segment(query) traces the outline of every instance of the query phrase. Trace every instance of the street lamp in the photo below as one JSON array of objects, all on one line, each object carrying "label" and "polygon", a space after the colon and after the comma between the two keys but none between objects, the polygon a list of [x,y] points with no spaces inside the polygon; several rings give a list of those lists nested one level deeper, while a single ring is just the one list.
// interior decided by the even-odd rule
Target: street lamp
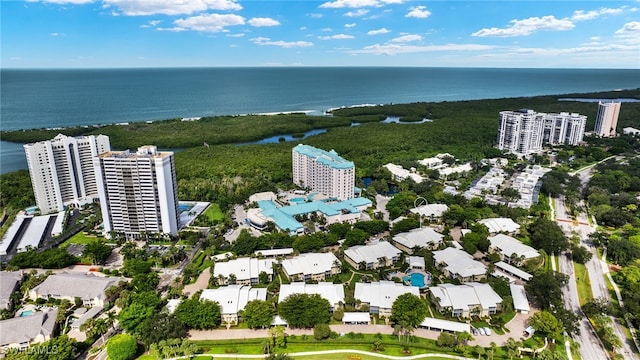
[{"label": "street lamp", "polygon": [[[414,201],[414,209],[417,209],[418,206],[427,205],[428,203],[426,199],[424,197],[418,196]],[[418,212],[419,220],[420,224],[420,228],[422,228],[422,217],[423,217],[422,213]]]}]

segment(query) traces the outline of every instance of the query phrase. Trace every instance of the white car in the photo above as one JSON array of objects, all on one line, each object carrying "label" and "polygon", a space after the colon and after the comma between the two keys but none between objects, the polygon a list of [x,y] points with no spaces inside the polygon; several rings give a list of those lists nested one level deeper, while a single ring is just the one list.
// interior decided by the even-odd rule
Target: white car
[{"label": "white car", "polygon": [[487,336],[493,335],[492,334],[492,332],[490,328],[486,327],[483,329]]},{"label": "white car", "polygon": [[481,335],[486,335],[484,328],[479,328],[478,330]]}]

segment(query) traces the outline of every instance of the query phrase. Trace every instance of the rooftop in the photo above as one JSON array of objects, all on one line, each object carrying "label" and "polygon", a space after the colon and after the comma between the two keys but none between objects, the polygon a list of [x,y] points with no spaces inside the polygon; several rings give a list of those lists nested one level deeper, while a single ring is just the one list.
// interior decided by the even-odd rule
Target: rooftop
[{"label": "rooftop", "polygon": [[379,261],[377,260],[383,257],[389,260],[400,255],[402,251],[396,248],[386,241],[377,241],[367,245],[354,246],[344,250],[344,254],[358,264],[361,262],[370,263],[375,263]]},{"label": "rooftop", "polygon": [[63,273],[50,275],[45,281],[31,290],[40,296],[54,295],[62,297],[69,297],[73,298],[78,297],[82,299],[93,299],[95,298],[104,299],[104,292],[109,286],[116,285],[121,281],[125,281],[128,279],[121,277],[104,277],[91,274],[73,273]]},{"label": "rooftop", "polygon": [[293,151],[314,159],[319,163],[333,168],[339,169],[343,169],[354,168],[354,163],[346,160],[340,156],[333,150],[327,151],[320,149],[307,145],[299,144],[293,148]]},{"label": "rooftop", "polygon": [[45,312],[36,312],[27,316],[14,318],[0,321],[0,347],[12,344],[28,343],[34,339],[39,335],[52,336],[55,326],[55,321],[57,313],[57,307]]},{"label": "rooftop", "polygon": [[320,282],[317,284],[307,284],[303,282],[294,282],[290,284],[281,284],[280,291],[278,298],[279,303],[286,299],[289,296],[295,294],[317,294],[330,302],[331,306],[335,306],[341,302],[344,302],[344,289],[343,284],[335,284],[328,282]]},{"label": "rooftop", "polygon": [[213,276],[216,278],[221,275],[228,279],[231,273],[235,275],[237,280],[249,280],[258,278],[261,272],[265,272],[268,274],[273,274],[273,265],[276,261],[273,259],[261,259],[244,257],[226,262],[216,262],[214,266],[214,271]]},{"label": "rooftop", "polygon": [[384,308],[391,308],[395,300],[401,295],[408,293],[419,296],[419,288],[411,286],[406,286],[400,283],[396,283],[392,281],[387,281],[381,280],[380,282],[362,283],[360,282],[356,283],[354,297],[375,307]]},{"label": "rooftop", "polygon": [[425,217],[440,217],[448,210],[448,206],[445,204],[427,204],[411,209],[410,211],[415,214],[418,214]]},{"label": "rooftop", "polygon": [[250,286],[234,285],[230,285],[214,289],[204,289],[200,297],[201,300],[207,300],[217,302],[220,306],[221,310],[221,314],[236,314],[243,309],[249,301],[256,300],[266,300],[267,292],[267,288],[251,288]]},{"label": "rooftop", "polygon": [[483,284],[475,282],[471,282],[460,285],[446,284],[440,284],[429,289],[433,296],[439,299],[439,302],[442,307],[450,307],[455,310],[467,310],[471,307],[479,305],[484,309],[488,309],[489,307],[493,307],[502,302],[502,298],[487,284]]},{"label": "rooftop", "polygon": [[335,263],[339,264],[339,261],[335,255],[329,252],[330,253],[309,253],[301,254],[291,259],[286,259],[282,261],[282,265],[287,274],[291,275],[300,274],[310,275],[315,274],[319,274],[331,271],[332,267],[336,266]]},{"label": "rooftop", "polygon": [[514,310],[526,312],[530,311],[530,308],[525,289],[523,285],[510,284],[510,288],[512,296],[514,306]]},{"label": "rooftop", "polygon": [[23,275],[22,271],[0,271],[0,309],[4,309],[8,308],[11,303],[10,297],[17,285],[22,279]]},{"label": "rooftop", "polygon": [[443,250],[433,252],[434,259],[437,264],[442,263],[446,263],[446,269],[451,273],[456,274],[464,278],[472,276],[481,275],[486,273],[486,266],[482,263],[473,259],[473,257],[464,251],[453,247],[449,247]]},{"label": "rooftop", "polygon": [[441,243],[444,236],[433,229],[429,227],[414,229],[408,232],[398,234],[393,237],[393,240],[410,249],[412,249],[417,246],[423,248],[430,244],[437,245]]},{"label": "rooftop", "polygon": [[520,229],[520,225],[515,222],[509,218],[489,218],[478,221],[483,224],[488,228],[490,233],[499,233],[501,232],[514,233]]},{"label": "rooftop", "polygon": [[434,329],[438,329],[455,332],[464,332],[471,333],[470,325],[466,323],[457,322],[446,320],[434,318],[427,317],[419,326],[425,328]]},{"label": "rooftop", "polygon": [[531,247],[510,236],[502,234],[497,234],[497,235],[488,237],[492,247],[500,249],[500,252],[506,257],[511,257],[513,253],[518,257],[524,257],[524,259],[536,258],[540,255],[538,251]]}]

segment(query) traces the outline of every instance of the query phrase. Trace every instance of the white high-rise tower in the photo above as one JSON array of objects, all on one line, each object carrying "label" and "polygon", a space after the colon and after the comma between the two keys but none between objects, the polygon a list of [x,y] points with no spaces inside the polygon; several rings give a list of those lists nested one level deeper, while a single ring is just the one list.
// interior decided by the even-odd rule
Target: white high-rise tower
[{"label": "white high-rise tower", "polygon": [[598,105],[598,111],[596,119],[594,131],[596,135],[604,137],[609,137],[616,136],[616,130],[621,104],[621,102],[610,101],[608,102],[600,101]]},{"label": "white high-rise tower", "polygon": [[65,205],[90,201],[98,195],[92,159],[96,155],[110,150],[109,136],[101,135],[95,136],[71,137],[60,134],[53,139],[24,145],[25,152],[37,206],[43,214],[62,211]]},{"label": "white high-rise tower", "polygon": [[145,233],[177,235],[179,223],[177,185],[173,152],[159,152],[155,146],[142,146],[135,154],[128,151],[108,152],[94,158],[94,163],[104,225],[104,231],[109,236],[112,231],[124,235],[130,239],[135,239],[140,237]]}]

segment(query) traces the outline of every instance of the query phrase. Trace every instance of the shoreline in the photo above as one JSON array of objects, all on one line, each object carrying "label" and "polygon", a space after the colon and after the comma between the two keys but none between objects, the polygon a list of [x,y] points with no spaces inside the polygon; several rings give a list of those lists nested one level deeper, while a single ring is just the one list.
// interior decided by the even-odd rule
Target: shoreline
[{"label": "shoreline", "polygon": [[[151,124],[168,121],[174,121],[178,120],[183,121],[196,122],[206,118],[238,117],[257,116],[272,116],[296,114],[304,114],[308,116],[322,116],[331,117],[335,111],[346,109],[350,109],[394,105],[394,102],[377,104],[371,103],[367,103],[330,107],[323,110],[316,109],[312,110],[293,110],[249,113],[241,113],[218,115],[211,115],[189,116],[164,119],[147,120],[145,119],[122,121],[115,121],[111,123],[85,124],[71,126],[15,129],[11,130],[0,130],[0,134],[5,133],[36,131],[56,131],[74,129],[79,129],[100,128],[110,126],[126,126],[141,123]],[[558,97],[557,101],[562,102],[596,102],[600,100],[618,100],[631,103],[640,102],[640,98],[635,99],[627,97],[623,98],[602,98],[577,97],[577,95],[582,95],[611,93],[640,90],[640,88],[630,88],[628,89],[611,89],[592,92],[564,94],[552,94],[528,96],[485,98],[458,100],[430,101],[421,101],[409,103],[396,103],[395,105],[422,103],[426,104],[446,102],[453,103],[457,102],[484,101],[504,99],[534,98],[543,97]],[[1,141],[14,143],[14,142],[0,139]]]}]

